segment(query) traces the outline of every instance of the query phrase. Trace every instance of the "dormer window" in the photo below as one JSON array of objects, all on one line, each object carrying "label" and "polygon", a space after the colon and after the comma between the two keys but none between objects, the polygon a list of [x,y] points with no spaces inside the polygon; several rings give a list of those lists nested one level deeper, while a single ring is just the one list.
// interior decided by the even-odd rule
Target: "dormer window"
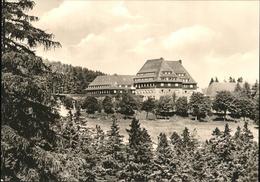
[{"label": "dormer window", "polygon": [[172,74],[172,72],[170,71],[164,71],[161,73],[166,74]]},{"label": "dormer window", "polygon": [[177,73],[179,74],[177,75],[182,77],[186,75],[183,73]]}]

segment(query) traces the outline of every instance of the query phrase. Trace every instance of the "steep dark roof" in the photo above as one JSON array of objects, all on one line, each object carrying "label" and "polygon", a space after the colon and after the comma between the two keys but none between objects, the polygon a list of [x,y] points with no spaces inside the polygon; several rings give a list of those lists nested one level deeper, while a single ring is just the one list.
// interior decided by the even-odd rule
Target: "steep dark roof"
[{"label": "steep dark roof", "polygon": [[[186,79],[190,80],[189,81],[184,83],[196,83],[195,81],[183,66],[181,62],[182,61],[167,61],[162,58],[158,59],[155,59],[147,60],[135,77],[136,78],[153,78],[153,81],[162,81],[160,77],[172,77],[177,79],[175,80],[170,80],[168,81],[175,82],[184,82],[181,80]],[[150,82],[145,80],[141,81],[138,81],[138,80],[134,82]],[[162,74],[165,72],[171,72],[171,74],[166,74],[168,75]],[[184,76],[180,76],[177,74],[185,74]]]},{"label": "steep dark roof", "polygon": [[176,74],[183,73],[186,75],[182,77],[178,77],[181,78],[189,79],[189,81],[188,83],[196,83],[195,81],[184,67],[180,61],[166,61],[167,64],[173,69]]}]

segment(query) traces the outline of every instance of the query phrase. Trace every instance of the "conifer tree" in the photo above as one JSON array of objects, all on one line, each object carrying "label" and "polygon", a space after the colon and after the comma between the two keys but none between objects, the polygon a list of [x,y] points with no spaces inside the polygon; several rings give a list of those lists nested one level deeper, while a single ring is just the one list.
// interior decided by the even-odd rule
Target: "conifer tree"
[{"label": "conifer tree", "polygon": [[259,96],[257,96],[255,100],[257,101],[255,101],[256,103],[255,102],[254,114],[255,112],[254,116],[254,120],[257,125],[259,125],[259,104],[260,100],[259,102]]},{"label": "conifer tree", "polygon": [[179,144],[181,140],[181,138],[178,134],[178,133],[174,131],[171,136],[170,138],[171,142],[172,145]]},{"label": "conifer tree", "polygon": [[151,176],[152,179],[158,181],[169,181],[172,177],[175,172],[176,165],[172,160],[172,153],[167,137],[165,133],[160,133],[160,135],[158,137],[158,143],[156,151],[156,153],[153,166],[154,165],[153,169],[154,173]]},{"label": "conifer tree", "polygon": [[213,132],[212,131],[212,136],[220,136],[221,134],[221,132],[217,126]]},{"label": "conifer tree", "polygon": [[234,135],[234,138],[235,140],[240,139],[241,135],[241,130],[240,126],[238,126]]},{"label": "conifer tree", "polygon": [[214,79],[212,77],[209,84],[210,86],[213,82],[214,84]]},{"label": "conifer tree", "polygon": [[111,128],[107,133],[108,138],[107,139],[105,145],[105,151],[101,154],[99,155],[102,155],[101,162],[102,168],[98,168],[101,169],[103,168],[103,173],[105,174],[103,177],[104,180],[114,181],[118,180],[120,176],[118,173],[125,164],[125,157],[126,159],[125,152],[125,148],[122,140],[123,136],[119,134],[119,127],[116,119],[114,116],[112,123]]},{"label": "conifer tree", "polygon": [[135,117],[130,124],[130,129],[126,129],[129,135],[129,141],[127,153],[128,153],[128,164],[125,169],[125,172],[123,172],[123,176],[129,181],[133,180],[136,181],[147,181],[152,172],[150,168],[147,166],[151,165],[152,160],[153,156],[152,148],[152,144],[150,136],[147,131],[148,130],[142,129],[140,127],[139,119],[138,121]]},{"label": "conifer tree", "polygon": [[234,92],[239,93],[242,91],[242,87],[241,87],[239,82],[237,82]]},{"label": "conifer tree", "polygon": [[241,77],[240,76],[237,80],[238,83],[242,83],[243,82],[243,78]]},{"label": "conifer tree", "polygon": [[230,131],[228,123],[225,124],[224,133],[223,132],[224,136],[231,136],[230,132],[231,130]]},{"label": "conifer tree", "polygon": [[245,143],[250,142],[248,141],[252,141],[253,137],[253,135],[251,131],[249,130],[248,126],[248,122],[245,122],[243,127],[242,138]]},{"label": "conifer tree", "polygon": [[259,83],[257,79],[254,85],[253,84],[251,91],[252,89],[252,97],[255,98],[259,96]]},{"label": "conifer tree", "polygon": [[251,98],[251,87],[249,83],[247,82],[245,82],[243,86],[242,91],[243,95],[249,98]]},{"label": "conifer tree", "polygon": [[209,180],[207,175],[206,172],[207,168],[205,159],[204,155],[201,151],[197,150],[194,155],[191,162],[192,163],[191,168],[192,173],[191,171],[191,174],[194,182],[195,181],[207,181]]},{"label": "conifer tree", "polygon": [[112,154],[113,158],[115,159],[119,159],[120,156],[121,158],[123,157],[119,155],[121,155],[120,152],[121,151],[123,150],[123,139],[122,141],[123,136],[119,134],[119,126],[116,118],[114,116],[112,123],[111,128],[108,132],[108,141],[107,145],[108,149],[106,150],[108,154]]},{"label": "conifer tree", "polygon": [[233,79],[232,77],[229,77],[229,82],[232,83]]},{"label": "conifer tree", "polygon": [[[40,45],[47,49],[53,48],[61,46],[59,42],[53,41],[53,35],[33,26],[33,22],[38,20],[37,17],[28,15],[26,11],[33,9],[35,3],[30,0],[19,0],[17,1],[7,1],[1,2],[2,6],[2,19],[3,23],[1,27],[2,42],[2,69],[1,92],[1,111],[2,116],[1,129],[1,152],[5,152],[0,158],[5,161],[5,165],[1,165],[1,178],[5,180],[16,181],[33,181],[52,180],[58,180],[57,172],[60,170],[54,167],[54,163],[58,161],[54,154],[50,149],[56,145],[57,138],[54,131],[51,128],[58,116],[54,108],[56,103],[49,90],[47,76],[51,72],[44,63],[41,58],[36,55],[33,49]],[[42,165],[44,162],[46,165]]]}]

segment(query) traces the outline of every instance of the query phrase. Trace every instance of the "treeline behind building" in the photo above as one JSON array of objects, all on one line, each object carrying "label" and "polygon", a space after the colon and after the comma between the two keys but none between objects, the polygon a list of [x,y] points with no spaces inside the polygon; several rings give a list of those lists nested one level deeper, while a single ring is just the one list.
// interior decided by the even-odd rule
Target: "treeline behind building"
[{"label": "treeline behind building", "polygon": [[44,59],[44,63],[51,69],[52,73],[49,77],[50,81],[50,85],[49,86],[52,91],[52,93],[73,94],[80,94],[84,93],[84,89],[87,88],[88,84],[93,81],[96,77],[100,75],[104,75],[105,74],[99,71],[94,71],[83,67],[77,66],[73,66],[68,64],[64,64],[60,62],[52,62]]}]

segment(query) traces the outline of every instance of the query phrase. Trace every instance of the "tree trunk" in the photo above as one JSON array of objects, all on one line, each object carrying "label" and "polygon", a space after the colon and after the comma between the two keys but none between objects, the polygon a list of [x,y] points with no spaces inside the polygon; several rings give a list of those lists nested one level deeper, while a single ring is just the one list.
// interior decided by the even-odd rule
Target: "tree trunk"
[{"label": "tree trunk", "polygon": [[226,121],[226,111],[224,111],[224,121]]},{"label": "tree trunk", "polygon": [[148,111],[146,114],[146,120],[148,117]]}]

